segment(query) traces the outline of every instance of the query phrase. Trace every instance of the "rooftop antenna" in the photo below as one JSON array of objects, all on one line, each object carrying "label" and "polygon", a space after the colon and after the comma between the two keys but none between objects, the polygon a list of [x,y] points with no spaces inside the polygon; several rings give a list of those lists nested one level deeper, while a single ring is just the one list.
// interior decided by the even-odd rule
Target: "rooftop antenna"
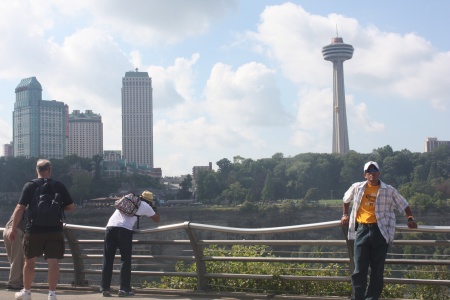
[{"label": "rooftop antenna", "polygon": [[338,31],[338,27],[336,23],[336,37],[339,37]]}]

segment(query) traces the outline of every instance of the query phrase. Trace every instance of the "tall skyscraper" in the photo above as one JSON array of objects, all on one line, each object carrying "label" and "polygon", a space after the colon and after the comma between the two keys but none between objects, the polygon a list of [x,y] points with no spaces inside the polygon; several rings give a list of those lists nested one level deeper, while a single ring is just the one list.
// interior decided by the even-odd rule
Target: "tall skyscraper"
[{"label": "tall skyscraper", "polygon": [[125,73],[125,77],[122,78],[122,144],[123,158],[129,164],[136,164],[136,166],[145,166],[150,168],[154,168],[153,153],[153,116],[152,93],[152,81],[147,72],[139,72],[137,68],[135,71],[130,71]]},{"label": "tall skyscraper", "polygon": [[67,146],[67,155],[75,154],[84,158],[91,158],[95,155],[103,156],[103,125],[101,116],[92,112],[92,110],[86,110],[83,114],[78,110],[74,110],[69,116],[69,136]]},{"label": "tall skyscraper", "polygon": [[36,77],[24,78],[15,89],[16,97],[13,114],[13,140],[14,156],[36,157],[43,158],[63,158],[66,151],[66,140],[68,133],[68,106],[61,102],[53,100],[42,100],[42,88]]},{"label": "tall skyscraper", "polygon": [[349,144],[346,111],[345,96],[344,83],[343,66],[343,62],[352,58],[354,50],[353,46],[348,44],[344,44],[342,37],[335,37],[329,45],[323,47],[322,52],[324,59],[333,62],[333,136],[332,153],[339,153],[344,154],[349,151]]}]

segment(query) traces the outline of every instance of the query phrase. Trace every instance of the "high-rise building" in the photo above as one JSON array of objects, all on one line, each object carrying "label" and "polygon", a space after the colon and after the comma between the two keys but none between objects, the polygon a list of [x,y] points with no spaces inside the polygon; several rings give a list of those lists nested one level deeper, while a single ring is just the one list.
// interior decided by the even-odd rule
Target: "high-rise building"
[{"label": "high-rise building", "polygon": [[430,152],[434,150],[436,148],[441,145],[446,145],[450,147],[450,141],[441,141],[434,137],[430,137],[426,139],[425,144],[425,152]]},{"label": "high-rise building", "polygon": [[344,44],[342,37],[335,37],[329,45],[323,47],[322,52],[324,59],[333,62],[333,136],[332,153],[339,153],[344,154],[349,151],[349,143],[347,123],[345,97],[344,83],[343,66],[343,62],[352,58],[354,50],[353,46],[348,44]]},{"label": "high-rise building", "polygon": [[16,97],[13,114],[13,140],[14,156],[36,157],[43,158],[63,158],[66,152],[66,140],[68,133],[68,106],[61,102],[53,100],[42,100],[42,88],[36,77],[24,78],[15,89]]},{"label": "high-rise building", "polygon": [[95,155],[103,156],[103,125],[101,116],[92,112],[92,110],[87,110],[83,113],[78,110],[74,110],[69,116],[69,134],[67,146],[67,155],[75,154],[84,158],[91,158]]},{"label": "high-rise building", "polygon": [[152,88],[152,81],[147,72],[139,72],[137,68],[135,71],[126,72],[122,80],[122,155],[127,164],[134,164],[137,166],[145,166],[152,169],[154,165],[153,156],[153,121]]}]

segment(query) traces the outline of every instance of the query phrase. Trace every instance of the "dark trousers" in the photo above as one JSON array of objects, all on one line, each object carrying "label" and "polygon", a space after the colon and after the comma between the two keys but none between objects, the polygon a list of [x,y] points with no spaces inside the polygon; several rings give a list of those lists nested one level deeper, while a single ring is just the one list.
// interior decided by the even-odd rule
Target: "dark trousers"
[{"label": "dark trousers", "polygon": [[[359,224],[357,230],[354,246],[354,258],[355,268],[352,277],[352,283],[354,299],[357,300],[378,300],[382,292],[383,286],[383,279],[384,267],[388,246],[377,225],[378,224]],[[370,276],[369,285],[366,292],[368,270],[370,265]]]},{"label": "dark trousers", "polygon": [[127,292],[131,291],[131,267],[132,245],[132,231],[119,227],[107,227],[105,235],[102,275],[101,287],[103,291],[110,290],[113,268],[114,259],[117,249],[119,249],[121,257],[120,274],[120,289]]}]

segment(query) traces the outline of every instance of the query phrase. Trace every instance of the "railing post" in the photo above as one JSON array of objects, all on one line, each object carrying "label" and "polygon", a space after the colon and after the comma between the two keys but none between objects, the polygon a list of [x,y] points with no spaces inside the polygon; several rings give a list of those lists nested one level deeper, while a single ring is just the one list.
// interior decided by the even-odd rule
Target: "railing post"
[{"label": "railing post", "polygon": [[348,226],[342,226],[342,228],[343,232],[347,247],[349,257],[350,261],[350,269],[352,275],[354,268],[354,240],[348,240]]},{"label": "railing post", "polygon": [[80,248],[78,243],[75,243],[76,239],[72,234],[71,231],[64,226],[64,233],[71,251],[74,269],[74,280],[72,284],[72,285],[77,286],[86,286],[89,284],[88,283],[83,272],[84,268],[84,265],[83,260],[81,257],[81,253]]},{"label": "railing post", "polygon": [[186,228],[185,228],[188,236],[190,240],[195,259],[196,265],[197,280],[198,290],[206,292],[208,287],[208,282],[204,275],[205,275],[206,271],[206,267],[205,263],[203,259],[203,249],[197,242],[197,238],[195,233],[189,226],[189,221]]},{"label": "railing post", "polygon": [[[345,240],[346,241],[347,249],[349,257],[350,265],[349,263],[350,271],[350,275],[353,274],[354,268],[354,240],[349,240],[348,237],[348,226],[342,226],[342,228]],[[354,291],[352,286],[352,300],[354,296]]]}]

